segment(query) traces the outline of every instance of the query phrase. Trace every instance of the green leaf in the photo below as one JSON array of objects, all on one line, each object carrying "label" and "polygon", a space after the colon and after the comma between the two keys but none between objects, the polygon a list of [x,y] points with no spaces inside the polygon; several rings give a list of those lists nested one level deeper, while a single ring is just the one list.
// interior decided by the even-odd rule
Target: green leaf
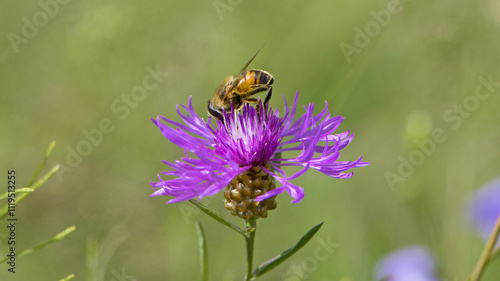
[{"label": "green leaf", "polygon": [[199,222],[197,219],[195,222],[198,238],[199,249],[200,255],[201,281],[207,281],[208,279],[208,262],[207,251],[206,238],[203,227],[202,226]]},{"label": "green leaf", "polygon": [[206,206],[197,201],[197,200],[192,199],[188,201],[190,202],[208,215],[216,220],[221,223],[236,231],[246,237],[245,231],[244,231],[235,225],[221,217],[220,215]]},{"label": "green leaf", "polygon": [[262,264],[256,268],[252,274],[255,278],[269,271],[277,266],[297,252],[300,249],[313,237],[320,228],[322,226],[323,222],[310,229],[300,240],[299,240],[297,244],[274,258]]}]

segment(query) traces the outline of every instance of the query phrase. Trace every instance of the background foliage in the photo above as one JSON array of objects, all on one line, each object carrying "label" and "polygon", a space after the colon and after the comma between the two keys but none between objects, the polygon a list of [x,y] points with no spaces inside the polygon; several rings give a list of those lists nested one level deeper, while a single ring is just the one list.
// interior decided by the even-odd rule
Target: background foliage
[{"label": "background foliage", "polygon": [[[481,76],[499,82],[500,7],[495,0],[467,1],[402,1],[400,14],[392,14],[388,23],[348,60],[340,48],[342,42],[355,46],[356,26],[362,29],[375,18],[372,12],[387,10],[388,1],[220,1],[232,9],[218,12],[212,1],[72,1],[58,4],[58,11],[39,27],[35,35],[15,48],[8,38],[12,32],[22,37],[23,17],[32,22],[35,14],[43,10],[36,1],[4,1],[0,6],[0,86],[1,165],[2,169],[16,169],[20,187],[28,181],[51,141],[56,139],[57,145],[50,160],[63,165],[61,171],[17,209],[19,218],[18,245],[34,245],[71,225],[77,225],[77,231],[59,243],[18,260],[18,271],[12,280],[56,280],[74,272],[77,280],[85,280],[87,241],[104,241],[110,231],[118,226],[122,235],[104,271],[103,280],[119,280],[115,274],[124,272],[138,280],[195,280],[199,276],[195,216],[204,224],[208,242],[210,280],[241,280],[245,267],[244,245],[240,238],[186,203],[167,205],[165,197],[148,198],[152,190],[148,183],[167,167],[159,160],[173,161],[184,153],[165,139],[149,119],[160,114],[179,121],[174,109],[176,104],[186,103],[190,94],[199,113],[204,114],[207,100],[225,76],[234,73],[267,41],[265,46],[251,66],[270,71],[276,78],[271,106],[283,108],[281,93],[290,100],[299,89],[301,105],[314,102],[319,110],[327,99],[332,113],[347,117],[340,129],[355,132],[354,142],[340,156],[346,160],[354,160],[360,155],[373,164],[356,171],[350,180],[333,180],[317,172],[308,173],[295,181],[307,191],[301,204],[290,204],[291,198],[285,194],[278,196],[278,209],[259,222],[255,262],[260,263],[294,244],[305,231],[321,221],[326,222],[316,237],[336,242],[338,247],[322,261],[315,258],[315,249],[322,245],[314,240],[289,261],[261,280],[371,280],[374,264],[383,255],[400,247],[417,244],[428,245],[438,259],[440,276],[447,280],[464,280],[471,272],[484,244],[467,225],[464,208],[473,191],[499,174],[500,156],[498,121],[499,87],[475,108],[460,115],[453,107],[472,99]],[[398,166],[420,147],[415,143],[431,140],[433,128],[441,128],[447,137],[410,173],[393,186],[386,180],[387,171],[399,176]],[[120,99],[142,84],[148,67],[170,73],[142,100],[127,105]],[[88,139],[83,132],[98,129],[104,117],[110,119],[114,129],[92,145],[89,153],[68,166],[69,153]],[[209,206],[228,216],[220,194],[208,199]],[[500,269],[498,261],[485,273],[484,280],[497,280]],[[453,117],[460,116],[460,124],[444,119],[451,109]],[[6,251],[5,234],[2,226],[0,252]],[[2,264],[0,279],[13,278]],[[112,104],[128,107],[128,114],[113,108]],[[290,273],[302,267],[303,276]]]}]

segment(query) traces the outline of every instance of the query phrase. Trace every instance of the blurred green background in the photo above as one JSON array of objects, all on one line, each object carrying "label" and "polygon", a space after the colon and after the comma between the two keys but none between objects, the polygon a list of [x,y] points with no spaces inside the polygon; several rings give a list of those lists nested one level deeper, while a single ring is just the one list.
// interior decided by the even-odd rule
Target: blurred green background
[{"label": "blurred green background", "polygon": [[[350,180],[333,179],[313,170],[293,182],[305,188],[306,196],[300,204],[293,204],[286,192],[278,197],[278,208],[258,223],[255,264],[261,263],[293,245],[308,229],[320,222],[326,222],[314,239],[291,259],[258,280],[372,280],[373,268],[379,258],[398,248],[418,244],[428,246],[437,259],[440,278],[444,280],[466,280],[482,251],[482,243],[465,219],[465,206],[474,190],[500,173],[499,83],[483,101],[474,96],[480,77],[500,82],[500,6],[496,0],[464,1],[403,1],[396,5],[398,13],[385,12],[392,1],[154,1],[3,1],[0,5],[0,86],[1,168],[17,170],[19,188],[28,182],[52,139],[58,143],[48,164],[60,163],[64,169],[17,207],[18,222],[17,239],[19,249],[27,248],[46,240],[71,225],[76,225],[77,231],[52,246],[18,260],[16,275],[8,274],[6,264],[0,265],[0,280],[58,280],[74,272],[77,280],[91,280],[86,269],[86,241],[123,240],[110,255],[102,280],[197,280],[199,273],[195,217],[204,224],[208,240],[210,280],[242,280],[245,269],[244,240],[185,203],[166,205],[168,197],[149,197],[153,190],[148,183],[167,168],[160,160],[174,161],[183,155],[183,151],[167,141],[149,119],[161,115],[179,121],[174,105],[186,103],[190,95],[200,116],[205,114],[207,98],[227,75],[234,74],[266,41],[267,43],[250,67],[267,70],[275,76],[273,107],[283,108],[282,94],[290,101],[298,89],[300,93],[299,104],[316,103],[318,112],[327,100],[333,114],[347,117],[338,131],[352,130],[355,139],[342,153],[341,160],[355,160],[361,155],[372,165],[357,170]],[[84,133],[99,129],[104,119],[113,128],[92,146],[79,148],[86,153],[79,161],[71,155],[87,138]],[[151,68],[167,73],[146,94],[127,100],[143,83]],[[322,245],[318,239],[334,241],[337,247],[322,260],[315,259],[315,250]],[[230,218],[222,203],[222,193],[208,199],[209,206]],[[398,172],[400,164],[412,154],[418,162],[413,172]],[[500,265],[498,259],[487,271],[483,280],[498,280]],[[435,149],[426,156],[416,143],[433,142]],[[445,132],[441,143],[434,143],[431,131],[437,128]],[[5,254],[7,246],[5,228],[2,224],[0,252]],[[341,47],[348,44],[353,52],[347,56]],[[121,237],[107,235],[116,226]],[[387,181],[389,173],[400,177],[398,181]]]}]

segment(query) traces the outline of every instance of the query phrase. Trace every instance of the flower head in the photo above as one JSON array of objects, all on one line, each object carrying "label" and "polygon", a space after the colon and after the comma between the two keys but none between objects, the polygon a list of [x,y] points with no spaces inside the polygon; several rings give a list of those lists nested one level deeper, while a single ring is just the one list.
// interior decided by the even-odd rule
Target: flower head
[{"label": "flower head", "polygon": [[[500,178],[497,178],[487,183],[481,188],[480,188],[472,199],[469,205],[469,218],[481,237],[486,241],[487,241],[493,231],[496,222],[500,213]],[[498,241],[496,246],[500,246],[500,241]]]},{"label": "flower head", "polygon": [[[278,111],[271,108],[259,111],[247,103],[240,111],[224,112],[224,122],[218,120],[213,126],[210,117],[206,122],[195,113],[190,97],[188,106],[180,105],[188,114],[183,114],[177,106],[177,111],[185,124],[176,122],[160,116],[152,120],[167,139],[185,150],[185,157],[173,162],[163,161],[172,169],[161,174],[175,177],[164,181],[158,174],[159,181],[150,183],[157,190],[151,196],[166,195],[175,197],[168,202],[173,203],[213,195],[225,188],[229,183],[239,175],[257,167],[276,180],[282,186],[271,188],[254,199],[258,202],[274,197],[286,190],[294,199],[292,202],[299,202],[304,196],[304,189],[290,182],[310,169],[315,169],[333,178],[349,178],[353,173],[346,171],[352,168],[360,167],[370,164],[359,159],[355,161],[337,161],[340,155],[340,151],[350,143],[353,137],[348,131],[338,134],[334,133],[344,119],[340,116],[331,117],[327,106],[317,115],[313,115],[314,103],[304,107],[305,113],[294,121],[297,107],[298,97],[297,93],[293,104],[289,109],[285,99],[286,112],[281,118]],[[288,177],[282,167],[297,166],[302,169]],[[294,158],[281,158],[283,152],[297,152]]]},{"label": "flower head", "polygon": [[434,260],[427,248],[420,246],[411,246],[389,254],[381,259],[376,266],[375,273],[376,280],[399,281],[436,281],[440,280],[435,275],[435,269]]}]

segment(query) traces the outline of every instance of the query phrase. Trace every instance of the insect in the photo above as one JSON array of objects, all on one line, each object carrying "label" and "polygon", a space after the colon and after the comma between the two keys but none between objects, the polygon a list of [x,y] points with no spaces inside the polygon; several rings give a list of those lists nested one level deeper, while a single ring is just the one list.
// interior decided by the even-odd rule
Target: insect
[{"label": "insect", "polygon": [[[267,93],[263,105],[266,106],[272,95],[272,84],[275,82],[273,76],[264,70],[252,69],[246,69],[260,51],[260,49],[243,67],[235,77],[229,76],[217,87],[212,98],[208,102],[207,110],[209,114],[219,120],[223,121],[223,109],[227,112],[231,110],[231,103],[235,110],[239,110],[243,107],[245,103],[252,103],[256,104],[260,101],[252,96],[260,92],[267,91]],[[257,109],[260,109],[258,104]]]}]

